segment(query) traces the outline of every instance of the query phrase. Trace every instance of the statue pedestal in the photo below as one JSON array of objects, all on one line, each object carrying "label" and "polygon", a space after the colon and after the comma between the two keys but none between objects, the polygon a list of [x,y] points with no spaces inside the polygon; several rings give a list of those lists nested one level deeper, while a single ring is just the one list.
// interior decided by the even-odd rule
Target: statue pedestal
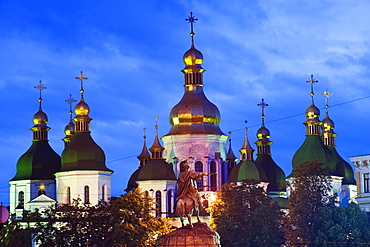
[{"label": "statue pedestal", "polygon": [[192,229],[188,226],[178,229],[168,234],[161,236],[158,241],[158,247],[201,247],[199,246],[206,247],[221,247],[219,234],[208,226],[206,223],[194,223]]}]

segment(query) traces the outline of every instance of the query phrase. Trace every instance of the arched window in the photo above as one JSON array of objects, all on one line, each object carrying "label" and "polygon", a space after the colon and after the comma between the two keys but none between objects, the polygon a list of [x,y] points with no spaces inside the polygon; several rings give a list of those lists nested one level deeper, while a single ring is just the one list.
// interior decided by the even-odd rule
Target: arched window
[{"label": "arched window", "polygon": [[167,193],[167,215],[169,216],[172,212],[172,192],[170,189]]},{"label": "arched window", "polygon": [[186,161],[182,161],[180,164],[180,172],[184,172],[185,171],[185,167],[184,166],[186,163]]},{"label": "arched window", "polygon": [[[210,174],[210,186],[212,191],[216,191],[217,189],[217,176],[216,174],[212,174],[211,176]],[[216,162],[214,161],[213,160],[210,164],[210,173],[216,173]]]},{"label": "arched window", "polygon": [[89,186],[85,186],[84,189],[84,202],[85,204],[89,204],[90,203],[89,196],[90,192],[89,190]]},{"label": "arched window", "polygon": [[[202,162],[198,161],[195,164],[195,171],[198,172],[203,172],[203,166]],[[203,181],[204,177],[202,176],[201,178],[196,181],[197,185],[199,191],[202,191],[203,189]]]},{"label": "arched window", "polygon": [[67,204],[71,204],[71,190],[69,186],[67,188]]},{"label": "arched window", "polygon": [[106,201],[105,200],[105,185],[102,185],[102,202]]},{"label": "arched window", "polygon": [[161,191],[156,191],[156,215],[157,217],[161,217],[161,212],[162,214],[161,209],[162,204],[161,199]]},{"label": "arched window", "polygon": [[17,208],[24,208],[24,192],[22,191],[21,190],[18,194],[18,204]]},{"label": "arched window", "polygon": [[147,209],[149,206],[149,200],[148,202],[149,198],[148,200],[149,196],[149,192],[147,191],[145,191],[144,194],[144,204]]}]

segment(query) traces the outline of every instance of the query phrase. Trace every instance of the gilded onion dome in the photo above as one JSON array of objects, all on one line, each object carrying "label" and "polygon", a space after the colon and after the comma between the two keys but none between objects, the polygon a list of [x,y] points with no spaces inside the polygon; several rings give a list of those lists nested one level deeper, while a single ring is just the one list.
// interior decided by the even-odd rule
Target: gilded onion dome
[{"label": "gilded onion dome", "polygon": [[114,172],[106,167],[105,161],[106,161],[105,153],[99,145],[97,145],[91,136],[90,131],[90,122],[92,119],[88,116],[89,110],[90,112],[89,106],[85,103],[83,95],[83,80],[88,79],[84,77],[83,78],[81,70],[81,76],[75,78],[81,80],[81,95],[80,102],[76,105],[75,110],[76,117],[73,119],[75,123],[75,132],[69,144],[65,148],[62,154],[62,167],[60,171],[85,170],[90,170],[107,171]]},{"label": "gilded onion dome", "polygon": [[203,54],[195,48],[193,36],[194,36],[193,30],[191,33],[192,39],[192,44],[190,49],[186,51],[183,57],[183,62],[185,63],[185,67],[182,71],[184,74],[184,82],[185,92],[179,103],[172,108],[169,120],[170,120],[171,130],[167,135],[192,134],[213,134],[224,135],[219,127],[220,119],[220,113],[217,107],[207,99],[203,91],[203,74],[204,70],[201,65],[203,61]]},{"label": "gilded onion dome", "polygon": [[72,117],[73,112],[72,111],[72,103],[77,101],[73,99],[71,93],[70,96],[65,102],[68,102],[70,109],[69,113],[70,119],[69,123],[65,126],[64,130],[65,136],[62,140],[63,140],[65,144],[65,148],[70,143],[71,139],[74,134],[75,125],[74,124]]},{"label": "gilded onion dome", "polygon": [[49,144],[48,137],[48,132],[50,128],[46,125],[48,121],[48,117],[42,110],[42,102],[41,91],[47,87],[43,86],[41,80],[38,86],[34,87],[40,91],[39,106],[38,112],[33,116],[33,121],[34,125],[31,129],[33,132],[33,138],[31,147],[20,157],[17,163],[17,170],[16,174],[11,181],[22,180],[51,180],[55,179],[54,173],[60,169],[61,165],[61,160],[59,155],[53,150]]}]

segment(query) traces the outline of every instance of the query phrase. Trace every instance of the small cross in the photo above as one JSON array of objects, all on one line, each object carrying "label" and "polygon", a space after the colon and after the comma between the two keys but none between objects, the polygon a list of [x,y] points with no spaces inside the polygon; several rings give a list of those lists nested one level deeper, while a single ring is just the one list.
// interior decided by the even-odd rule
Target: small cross
[{"label": "small cross", "polygon": [[[244,121],[246,125],[248,122],[247,120]],[[246,130],[248,130],[248,127],[243,128]]]},{"label": "small cross", "polygon": [[184,20],[188,21],[191,25],[191,31],[190,35],[192,38],[192,40],[195,35],[193,28],[193,23],[194,25],[195,21],[198,21],[198,19],[194,17],[192,12],[190,12],[190,16]]},{"label": "small cross", "polygon": [[81,86],[80,93],[83,94],[84,93],[83,86],[83,81],[89,79],[87,77],[83,77],[83,71],[80,71],[80,76],[79,77],[75,77],[75,79],[79,79],[81,84]]},{"label": "small cross", "polygon": [[39,85],[33,87],[36,89],[40,91],[40,95],[39,100],[41,103],[42,99],[42,93],[43,89],[45,89],[48,87],[43,86],[41,79],[39,82]]},{"label": "small cross", "polygon": [[327,91],[329,90],[326,88],[326,91],[321,94],[322,95],[326,98],[325,101],[326,103],[325,108],[328,109],[329,108],[328,101],[329,97],[334,94]]},{"label": "small cross", "polygon": [[262,108],[262,114],[261,116],[262,120],[262,124],[264,124],[264,120],[265,116],[264,113],[264,109],[269,105],[264,101],[263,97],[261,102],[262,103],[256,104]]},{"label": "small cross", "polygon": [[156,123],[155,128],[158,129],[157,120],[158,122],[158,117],[155,117]]},{"label": "small cross", "polygon": [[73,102],[75,102],[77,101],[72,98],[72,94],[70,94],[68,99],[64,101],[67,102],[68,102],[69,106],[70,104],[70,109],[69,113],[72,118],[72,112],[73,114],[72,110],[72,106]]},{"label": "small cross", "polygon": [[146,130],[148,129],[144,128],[143,129],[144,135],[144,139],[146,139]]},{"label": "small cross", "polygon": [[318,80],[314,80],[312,73],[310,79],[310,80],[305,82],[310,83],[311,87],[311,91],[310,95],[312,98],[313,101],[314,92],[313,89],[313,85],[316,83],[318,83]]}]

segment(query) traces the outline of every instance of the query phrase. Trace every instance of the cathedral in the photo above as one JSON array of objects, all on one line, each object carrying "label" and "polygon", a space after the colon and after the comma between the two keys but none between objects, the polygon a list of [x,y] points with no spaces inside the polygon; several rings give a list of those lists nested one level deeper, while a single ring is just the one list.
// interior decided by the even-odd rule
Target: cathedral
[{"label": "cathedral", "polygon": [[[174,213],[173,208],[176,201],[176,181],[178,176],[184,169],[184,164],[189,163],[191,170],[213,174],[197,181],[197,186],[205,208],[215,199],[216,193],[225,182],[237,183],[245,179],[256,179],[265,189],[267,194],[282,207],[286,207],[288,194],[284,185],[285,179],[291,179],[292,174],[287,176],[272,157],[270,132],[265,123],[265,108],[269,105],[263,100],[257,105],[262,108],[261,126],[257,131],[255,144],[257,152],[254,159],[254,149],[249,139],[248,129],[245,127],[244,142],[240,150],[239,159],[233,152],[231,139],[220,129],[221,115],[217,107],[205,95],[203,77],[205,70],[202,66],[203,54],[195,48],[193,25],[196,20],[191,14],[187,20],[191,26],[191,48],[183,54],[183,60],[185,67],[182,71],[184,78],[184,92],[182,97],[169,114],[170,129],[166,135],[159,137],[157,124],[153,143],[148,149],[147,138],[144,134],[142,151],[138,156],[138,168],[132,174],[127,184],[126,192],[139,187],[145,194],[154,198],[157,204],[155,214],[162,217],[170,216]],[[81,82],[80,101],[75,107],[73,118],[72,105],[74,101],[71,97],[66,101],[70,104],[70,121],[65,128],[66,135],[63,139],[65,147],[60,157],[48,143],[48,117],[42,109],[42,92],[44,88],[42,82],[36,87],[40,92],[38,112],[33,116],[33,137],[31,147],[18,159],[16,175],[10,180],[10,213],[21,219],[24,210],[31,211],[37,208],[44,208],[56,203],[69,204],[78,197],[82,203],[95,205],[100,201],[108,201],[111,195],[111,178],[113,171],[106,166],[104,152],[92,138],[90,127],[89,107],[84,98],[84,82],[87,78],[82,73],[76,78]],[[358,190],[351,165],[340,156],[335,147],[334,121],[329,118],[327,102],[325,119],[320,120],[320,110],[315,106],[313,86],[315,82],[312,75],[309,81],[311,88],[311,104],[307,109],[305,115],[306,137],[302,145],[298,149],[292,159],[292,168],[305,161],[321,161],[331,170],[333,192],[337,193],[340,205],[347,205],[349,201],[356,200]],[[367,190],[360,193],[369,193],[369,173],[362,172],[356,179],[359,184],[362,176],[367,176]],[[368,163],[351,158],[356,164],[356,170]]]}]

